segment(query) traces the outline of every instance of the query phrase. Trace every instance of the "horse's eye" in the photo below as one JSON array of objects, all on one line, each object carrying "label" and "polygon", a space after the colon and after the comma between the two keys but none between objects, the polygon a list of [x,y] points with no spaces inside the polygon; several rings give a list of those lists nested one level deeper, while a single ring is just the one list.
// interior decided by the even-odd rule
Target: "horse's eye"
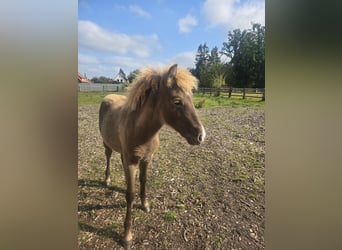
[{"label": "horse's eye", "polygon": [[177,106],[182,106],[182,101],[180,99],[176,99],[175,101],[174,99],[174,104]]}]

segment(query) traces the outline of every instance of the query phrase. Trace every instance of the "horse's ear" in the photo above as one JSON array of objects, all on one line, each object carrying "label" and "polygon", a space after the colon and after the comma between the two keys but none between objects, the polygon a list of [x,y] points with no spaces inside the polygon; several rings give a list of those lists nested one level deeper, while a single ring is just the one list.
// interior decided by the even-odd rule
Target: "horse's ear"
[{"label": "horse's ear", "polygon": [[175,64],[171,66],[168,72],[168,77],[170,78],[174,78],[176,76],[177,70],[177,64]]}]

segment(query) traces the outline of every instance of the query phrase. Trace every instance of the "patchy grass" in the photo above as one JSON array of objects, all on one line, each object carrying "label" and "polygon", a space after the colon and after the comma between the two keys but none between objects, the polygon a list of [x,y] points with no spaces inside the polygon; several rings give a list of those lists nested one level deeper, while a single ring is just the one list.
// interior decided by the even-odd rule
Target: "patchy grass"
[{"label": "patchy grass", "polygon": [[[135,185],[137,192],[133,211],[134,249],[264,249],[265,193],[265,128],[264,111],[262,107],[254,106],[243,107],[241,103],[238,107],[202,108],[197,110],[207,133],[206,141],[200,146],[191,146],[176,132],[168,127],[163,127],[160,132],[160,145],[149,167],[147,183],[148,190],[147,194],[151,205],[151,213],[145,213],[140,209],[139,182]],[[78,249],[122,249],[123,224],[126,211],[125,191],[126,187],[123,171],[119,154],[113,153],[111,161],[111,184],[108,188],[104,184],[105,158],[104,150],[98,128],[98,103],[94,105],[85,104],[79,106],[78,122],[79,126],[78,149],[78,216],[79,224]],[[249,235],[253,229],[253,238]]]},{"label": "patchy grass", "polygon": [[167,210],[165,213],[164,218],[166,221],[171,222],[175,220],[176,216],[176,212],[172,210]]},{"label": "patchy grass", "polygon": [[125,92],[78,92],[78,104],[81,105],[99,105],[104,97],[109,94],[117,94],[124,95],[127,93]]},{"label": "patchy grass", "polygon": [[249,98],[243,99],[240,97],[233,97],[229,98],[225,95],[224,97],[223,95],[217,96],[211,96],[207,94],[204,95],[199,93],[198,94],[194,94],[193,99],[194,104],[196,108],[203,108],[224,107],[230,107],[234,108],[239,107],[264,107],[265,103],[265,102],[257,98]]}]

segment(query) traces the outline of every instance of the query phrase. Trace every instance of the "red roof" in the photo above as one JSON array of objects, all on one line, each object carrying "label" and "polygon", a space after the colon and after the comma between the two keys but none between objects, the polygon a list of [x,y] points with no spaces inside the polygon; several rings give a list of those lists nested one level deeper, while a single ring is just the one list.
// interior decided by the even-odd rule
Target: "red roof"
[{"label": "red roof", "polygon": [[87,79],[87,78],[78,72],[78,82],[85,83],[91,82]]}]

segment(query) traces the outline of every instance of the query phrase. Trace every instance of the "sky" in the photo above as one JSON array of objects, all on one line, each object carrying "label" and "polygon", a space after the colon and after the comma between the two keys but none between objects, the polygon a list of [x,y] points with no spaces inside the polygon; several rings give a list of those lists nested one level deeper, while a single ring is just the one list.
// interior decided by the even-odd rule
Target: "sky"
[{"label": "sky", "polygon": [[134,70],[148,66],[157,67],[164,67],[174,63],[187,68],[194,68],[195,57],[199,45],[206,43],[210,50],[216,45],[221,50],[223,42],[228,42],[228,32],[238,28],[242,30],[251,28],[251,23],[259,23],[265,26],[265,0],[147,0],[141,1],[135,0],[118,0],[114,1],[106,0],[78,0],[78,71],[90,78],[104,76],[114,78],[121,68],[127,75]]}]

